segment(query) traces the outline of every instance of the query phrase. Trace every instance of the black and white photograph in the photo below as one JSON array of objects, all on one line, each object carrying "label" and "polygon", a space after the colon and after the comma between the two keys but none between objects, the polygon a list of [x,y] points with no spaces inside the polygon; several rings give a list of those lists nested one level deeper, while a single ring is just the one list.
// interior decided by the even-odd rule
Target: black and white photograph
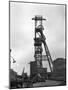
[{"label": "black and white photograph", "polygon": [[66,86],[66,31],[66,4],[49,3],[31,2],[27,2],[21,1],[23,2],[13,1],[9,1],[9,85],[10,89],[25,88],[45,87]]}]

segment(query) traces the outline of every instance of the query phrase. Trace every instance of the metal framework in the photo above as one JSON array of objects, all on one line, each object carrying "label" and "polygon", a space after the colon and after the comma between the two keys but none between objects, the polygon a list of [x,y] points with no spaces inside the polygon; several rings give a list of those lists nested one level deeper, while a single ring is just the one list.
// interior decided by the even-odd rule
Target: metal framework
[{"label": "metal framework", "polygon": [[[35,56],[35,60],[37,63],[37,68],[42,68],[42,62],[44,57],[44,59],[45,61],[47,57],[47,59],[50,67],[51,73],[53,71],[53,67],[52,60],[48,47],[45,40],[46,40],[46,39],[43,33],[44,28],[42,24],[42,21],[45,20],[47,19],[45,19],[41,16],[38,15],[33,18],[31,19],[34,20],[35,20],[35,36],[34,41],[35,53],[34,58]],[[42,55],[43,50],[42,45],[43,44],[45,49],[46,55],[44,55],[46,56]]]}]

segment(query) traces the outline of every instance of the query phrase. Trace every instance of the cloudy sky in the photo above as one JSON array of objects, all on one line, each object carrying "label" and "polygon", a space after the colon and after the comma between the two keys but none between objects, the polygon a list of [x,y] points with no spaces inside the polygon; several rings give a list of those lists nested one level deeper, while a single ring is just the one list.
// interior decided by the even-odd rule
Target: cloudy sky
[{"label": "cloudy sky", "polygon": [[[48,20],[44,21],[43,20],[44,32],[44,33],[46,37],[46,41],[50,52],[53,60],[59,57],[63,57],[64,59],[65,55],[65,7],[64,5],[60,5],[44,4],[39,4],[25,3],[21,3],[11,2],[10,5],[10,46],[12,50],[11,55],[15,58],[16,62],[15,64],[11,63],[11,68],[13,68],[16,72],[17,70],[18,74],[21,74],[24,67],[25,67],[25,72],[30,73],[30,66],[29,62],[34,60],[34,39],[33,41],[34,35],[34,21],[31,19],[36,15],[41,15]],[[48,66],[47,62],[46,65],[43,65],[48,67]],[[49,71],[49,68],[48,69]]]}]

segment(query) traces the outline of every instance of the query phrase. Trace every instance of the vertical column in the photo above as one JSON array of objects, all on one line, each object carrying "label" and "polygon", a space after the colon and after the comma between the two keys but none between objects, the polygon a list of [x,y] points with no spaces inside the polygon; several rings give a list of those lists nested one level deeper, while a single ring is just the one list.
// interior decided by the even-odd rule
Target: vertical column
[{"label": "vertical column", "polygon": [[34,20],[35,20],[35,32],[34,45],[35,49],[35,53],[34,57],[35,55],[35,60],[37,64],[37,67],[40,68],[42,67],[42,44],[41,37],[43,32],[42,29],[43,31],[42,20],[46,20],[41,17],[43,16],[34,16],[36,17],[31,19]]}]

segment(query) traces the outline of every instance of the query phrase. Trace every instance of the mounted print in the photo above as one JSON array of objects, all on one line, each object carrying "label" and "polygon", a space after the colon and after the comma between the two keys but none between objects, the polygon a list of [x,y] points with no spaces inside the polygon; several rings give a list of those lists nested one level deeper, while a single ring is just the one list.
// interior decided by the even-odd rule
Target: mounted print
[{"label": "mounted print", "polygon": [[43,87],[58,86],[62,86],[66,85],[66,4],[45,3],[31,2],[13,1],[9,1],[9,48],[9,70],[9,88],[13,89],[22,88],[26,88]]}]

